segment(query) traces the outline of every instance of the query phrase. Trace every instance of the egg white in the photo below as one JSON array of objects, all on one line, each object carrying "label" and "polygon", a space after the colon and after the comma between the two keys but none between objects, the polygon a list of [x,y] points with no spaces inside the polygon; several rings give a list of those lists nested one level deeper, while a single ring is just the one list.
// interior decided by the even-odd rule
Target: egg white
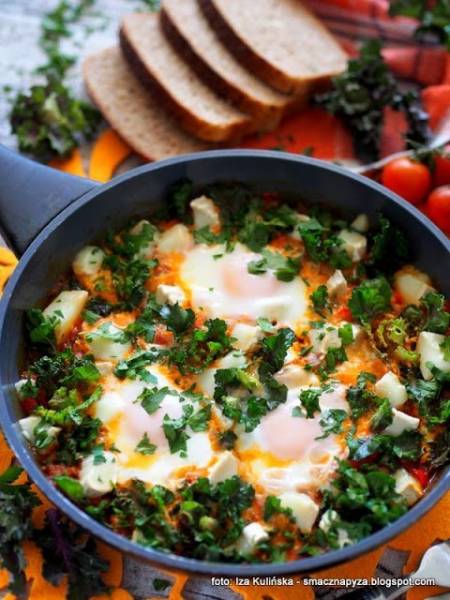
[{"label": "egg white", "polygon": [[248,320],[254,322],[261,317],[277,321],[280,326],[289,326],[295,330],[300,323],[304,322],[307,306],[306,287],[301,278],[297,276],[290,282],[279,281],[271,271],[261,274],[255,275],[248,272],[247,266],[250,261],[261,258],[241,244],[237,244],[232,251],[227,253],[223,245],[211,245],[199,244],[185,254],[185,259],[180,270],[180,276],[184,288],[190,290],[192,309],[205,311],[208,317],[236,320]]},{"label": "egg white", "polygon": [[[157,411],[150,416],[136,399],[145,387],[165,387],[178,392],[182,391],[164,376],[156,364],[147,369],[155,379],[155,383],[149,384],[139,380],[119,380],[113,374],[105,376],[103,383],[104,393],[95,406],[95,414],[107,428],[110,440],[117,450],[118,482],[124,483],[134,478],[153,484],[159,484],[174,488],[178,482],[177,470],[184,468],[204,468],[210,464],[215,454],[212,448],[207,432],[193,432],[188,430],[189,438],[187,442],[186,458],[177,453],[172,455],[162,427],[164,415],[174,418],[182,416],[182,403],[180,395],[167,394]],[[143,455],[134,450],[145,434],[149,437],[150,442],[158,446],[152,455]]]}]

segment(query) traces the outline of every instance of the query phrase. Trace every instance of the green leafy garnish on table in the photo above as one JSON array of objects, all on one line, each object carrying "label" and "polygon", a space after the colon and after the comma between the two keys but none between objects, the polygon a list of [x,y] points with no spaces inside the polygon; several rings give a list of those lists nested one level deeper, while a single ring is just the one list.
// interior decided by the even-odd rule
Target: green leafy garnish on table
[{"label": "green leafy garnish on table", "polygon": [[381,43],[374,39],[366,42],[361,48],[360,57],[349,60],[347,71],[333,78],[331,90],[315,96],[315,101],[328,112],[341,118],[352,133],[356,153],[361,160],[368,162],[376,160],[379,156],[381,135],[385,108],[389,107],[404,113],[408,124],[407,142],[425,143],[428,137],[428,116],[421,108],[418,97],[410,91],[406,92],[402,91],[397,81],[388,68],[381,55]]},{"label": "green leafy garnish on table", "polygon": [[75,63],[75,57],[63,53],[60,48],[61,40],[71,36],[70,25],[78,21],[94,3],[94,0],[79,0],[75,5],[63,0],[52,10],[46,14],[41,24],[40,45],[48,60],[36,70],[45,78],[41,84],[31,86],[28,90],[19,92],[13,102],[10,114],[11,131],[16,135],[19,150],[41,161],[48,161],[56,157],[63,158],[69,156],[72,150],[82,142],[90,139],[100,121],[100,115],[93,106],[81,99],[77,99],[63,81],[66,72]]},{"label": "green leafy garnish on table", "polygon": [[0,566],[8,570],[11,575],[11,580],[9,586],[10,591],[21,599],[25,597],[26,585],[24,570],[26,562],[22,546],[23,542],[31,537],[33,529],[31,521],[32,509],[40,504],[38,498],[32,491],[29,483],[21,484],[15,483],[22,472],[22,468],[15,466],[10,466],[0,476]]}]

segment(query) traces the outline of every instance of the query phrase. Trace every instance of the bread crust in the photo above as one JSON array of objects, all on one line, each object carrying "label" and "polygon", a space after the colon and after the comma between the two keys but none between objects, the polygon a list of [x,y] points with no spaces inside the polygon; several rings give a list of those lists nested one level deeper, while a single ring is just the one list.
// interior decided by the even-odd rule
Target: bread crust
[{"label": "bread crust", "polygon": [[290,76],[267,59],[264,55],[259,53],[250,45],[246,42],[232,26],[218,4],[213,0],[198,0],[200,6],[208,20],[222,41],[246,67],[268,84],[281,92],[295,94],[303,91],[305,85],[309,85],[311,90],[320,87],[332,76],[342,71],[341,70],[324,73],[320,76],[314,75],[302,77],[294,77]]},{"label": "bread crust", "polygon": [[138,50],[131,41],[125,20],[122,24],[119,35],[120,39],[120,46],[124,56],[135,74],[145,87],[149,89],[152,94],[158,97],[160,101],[169,112],[174,115],[182,128],[196,137],[205,141],[218,143],[222,142],[237,141],[246,134],[255,131],[255,125],[247,114],[242,113],[224,125],[210,123],[201,118],[187,107],[179,102],[162,83],[155,74],[151,72],[140,56]]}]

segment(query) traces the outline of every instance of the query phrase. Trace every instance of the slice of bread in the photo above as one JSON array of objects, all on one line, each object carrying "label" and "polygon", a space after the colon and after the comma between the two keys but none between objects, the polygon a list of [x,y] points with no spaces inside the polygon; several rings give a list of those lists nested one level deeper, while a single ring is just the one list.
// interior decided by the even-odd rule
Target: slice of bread
[{"label": "slice of bread", "polygon": [[105,119],[134,150],[147,160],[157,160],[181,154],[208,149],[207,145],[190,136],[180,129],[174,120],[160,107],[158,103],[131,72],[118,47],[113,47],[98,52],[87,57],[83,66],[84,79],[89,95],[102,113]]},{"label": "slice of bread", "polygon": [[121,45],[124,54],[139,79],[158,95],[163,106],[172,112],[185,130],[199,138],[207,141],[220,142],[238,139],[255,128],[249,116],[235,108],[220,97],[199,78],[187,62],[183,60],[165,37],[159,22],[159,14],[141,13],[126,15],[122,21],[120,33]]},{"label": "slice of bread", "polygon": [[284,115],[303,105],[307,99],[307,93],[310,87],[308,82],[297,95],[287,95],[276,91],[247,70],[227,49],[212,29],[197,0],[162,0],[161,22],[165,34],[177,50],[189,63],[199,76],[215,90],[235,103],[242,111],[250,113],[256,119],[260,129],[267,130],[274,129]]},{"label": "slice of bread", "polygon": [[243,64],[267,83],[282,92],[293,93],[300,89],[308,82],[315,84],[345,70],[347,57],[335,39],[314,15],[297,0],[198,0],[205,14],[221,39]]}]

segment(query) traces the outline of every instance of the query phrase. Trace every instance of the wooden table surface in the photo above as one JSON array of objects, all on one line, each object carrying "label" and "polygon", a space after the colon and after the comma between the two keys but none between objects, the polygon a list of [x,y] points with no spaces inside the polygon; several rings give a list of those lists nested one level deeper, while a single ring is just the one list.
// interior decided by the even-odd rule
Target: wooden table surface
[{"label": "wooden table surface", "polygon": [[[33,83],[39,83],[39,78],[33,72],[36,67],[44,62],[45,58],[38,45],[41,17],[59,2],[52,0],[0,0],[0,143],[15,149],[15,141],[10,130],[8,118],[10,107],[10,99],[18,89],[26,89]],[[64,40],[63,50],[78,56],[79,60],[69,72],[67,81],[79,96],[85,97],[81,76],[81,64],[83,57],[91,52],[117,43],[117,31],[120,15],[136,10],[145,10],[144,2],[137,0],[97,0],[89,15],[81,22],[73,27],[73,34],[70,39]],[[170,588],[162,592],[155,592],[151,583],[155,577],[170,578],[150,565],[139,562],[131,557],[124,557],[124,574],[123,585],[136,600],[168,596]],[[182,593],[185,600],[238,600],[243,597],[225,586],[212,586],[209,579],[192,576],[188,580]],[[402,552],[387,550],[378,567],[378,573],[382,576],[398,576],[406,558]],[[332,600],[341,596],[346,590],[338,591],[325,588],[316,589],[316,597],[322,600]],[[281,599],[283,595],[279,588],[274,588],[274,596]],[[5,93],[4,86],[10,87],[13,93]],[[302,595],[299,588],[299,600]]]}]

